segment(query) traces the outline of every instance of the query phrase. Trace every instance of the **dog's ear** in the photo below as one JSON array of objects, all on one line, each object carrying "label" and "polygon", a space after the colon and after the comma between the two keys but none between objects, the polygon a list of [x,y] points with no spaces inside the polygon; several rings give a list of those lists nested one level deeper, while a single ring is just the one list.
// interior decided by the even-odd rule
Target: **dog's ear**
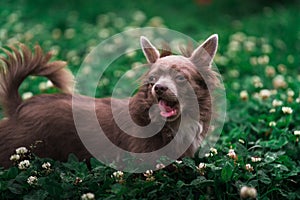
[{"label": "dog's ear", "polygon": [[197,48],[194,50],[190,58],[191,61],[198,67],[202,67],[207,66],[205,67],[210,67],[217,50],[218,42],[218,36],[219,35],[216,34],[212,35],[204,42]]},{"label": "dog's ear", "polygon": [[142,36],[141,36],[140,40],[140,44],[144,54],[146,58],[149,63],[155,63],[156,61],[160,56],[159,52],[150,42],[146,37]]}]

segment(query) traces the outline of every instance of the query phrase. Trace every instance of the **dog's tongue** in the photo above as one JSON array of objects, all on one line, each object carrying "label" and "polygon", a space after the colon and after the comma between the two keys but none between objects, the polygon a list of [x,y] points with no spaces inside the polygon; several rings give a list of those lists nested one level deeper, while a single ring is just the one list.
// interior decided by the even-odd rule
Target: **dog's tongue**
[{"label": "dog's tongue", "polygon": [[164,100],[160,100],[159,103],[159,107],[161,111],[160,113],[162,116],[168,118],[166,117],[170,117],[176,115],[177,113],[176,109],[174,109],[167,105],[165,101]]}]

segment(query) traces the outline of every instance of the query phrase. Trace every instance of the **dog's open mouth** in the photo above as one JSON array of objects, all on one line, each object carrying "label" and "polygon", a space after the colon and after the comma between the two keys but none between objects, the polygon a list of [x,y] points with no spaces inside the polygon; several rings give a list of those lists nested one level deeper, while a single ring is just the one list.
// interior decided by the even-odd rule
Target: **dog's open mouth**
[{"label": "dog's open mouth", "polygon": [[160,111],[160,115],[167,118],[171,118],[177,116],[179,114],[178,103],[177,101],[169,101],[161,99],[158,99],[158,103]]}]

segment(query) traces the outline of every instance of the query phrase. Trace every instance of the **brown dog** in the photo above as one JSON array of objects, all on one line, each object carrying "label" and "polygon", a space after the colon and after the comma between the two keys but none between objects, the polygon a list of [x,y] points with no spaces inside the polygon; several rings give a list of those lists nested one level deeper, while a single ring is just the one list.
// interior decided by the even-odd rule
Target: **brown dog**
[{"label": "brown dog", "polygon": [[[219,86],[218,74],[211,69],[212,60],[216,52],[218,40],[217,35],[213,35],[195,50],[185,51],[185,56],[171,55],[165,52],[162,57],[158,51],[145,37],[141,37],[141,47],[150,66],[150,70],[142,77],[143,81],[138,91],[132,98],[123,100],[110,98],[96,99],[89,97],[72,94],[73,82],[73,75],[63,67],[67,64],[62,61],[49,62],[51,57],[50,53],[44,55],[40,47],[36,45],[34,54],[24,45],[19,46],[20,50],[11,47],[12,52],[5,50],[8,58],[1,59],[5,65],[0,74],[0,102],[3,107],[6,118],[0,122],[0,166],[9,167],[12,163],[9,158],[14,152],[16,148],[23,146],[28,147],[37,141],[41,141],[32,152],[41,157],[48,157],[63,161],[67,159],[69,153],[73,153],[81,159],[89,159],[92,155],[81,141],[82,137],[77,134],[82,130],[88,134],[91,141],[96,137],[98,129],[94,128],[89,119],[89,105],[92,101],[95,105],[94,112],[103,132],[112,143],[124,150],[135,153],[145,153],[155,151],[165,146],[175,139],[174,151],[179,152],[181,156],[193,156],[203,139],[207,135],[212,114],[212,98],[209,90]],[[45,76],[64,93],[58,94],[44,94],[35,96],[23,102],[18,92],[19,85],[30,75]],[[82,114],[80,123],[74,123],[74,105],[78,112]],[[128,102],[130,119],[122,114]],[[150,124],[153,126],[148,133],[142,129]],[[104,144],[94,144],[101,147],[97,150],[106,150]],[[119,115],[115,117],[112,110],[112,104]],[[181,145],[187,143],[188,148],[181,149]],[[126,121],[132,121],[137,126],[132,126]],[[153,132],[157,133],[148,137],[146,135]]]}]

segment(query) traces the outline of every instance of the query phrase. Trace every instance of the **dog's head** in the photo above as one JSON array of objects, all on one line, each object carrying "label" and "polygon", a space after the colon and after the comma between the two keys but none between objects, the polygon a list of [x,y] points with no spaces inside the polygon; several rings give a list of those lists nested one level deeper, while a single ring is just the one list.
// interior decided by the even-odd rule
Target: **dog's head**
[{"label": "dog's head", "polygon": [[[215,87],[219,82],[217,75],[211,68],[211,65],[217,49],[218,41],[218,35],[212,35],[202,44],[194,50],[188,49],[182,53],[185,55],[174,55],[163,53],[160,55],[159,51],[154,47],[146,37],[141,37],[140,41],[143,52],[147,60],[150,65],[150,69],[143,79],[143,84],[147,86],[150,95],[158,105],[159,109],[158,113],[168,121],[173,121],[179,118],[183,114],[187,113],[189,114],[193,113],[193,110],[200,108],[200,116],[202,111],[207,113],[210,112],[211,100],[209,92],[209,88]],[[195,97],[197,102],[196,105],[191,105],[191,102],[195,102]]]}]

